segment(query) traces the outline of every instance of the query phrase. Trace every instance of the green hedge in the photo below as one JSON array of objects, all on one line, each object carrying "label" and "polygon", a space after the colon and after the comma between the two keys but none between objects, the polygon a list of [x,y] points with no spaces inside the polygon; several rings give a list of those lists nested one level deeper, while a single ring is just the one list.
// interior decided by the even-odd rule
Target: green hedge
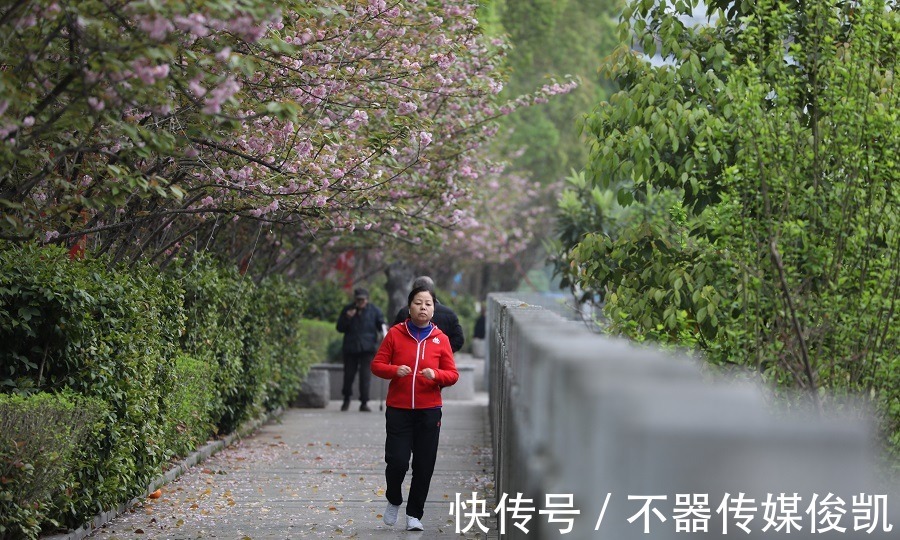
[{"label": "green hedge", "polygon": [[319,320],[305,319],[300,321],[300,331],[306,343],[315,356],[315,362],[331,362],[340,361],[341,356],[342,334],[336,330],[336,321],[325,321]]},{"label": "green hedge", "polygon": [[[310,345],[302,336],[304,297],[302,291],[276,276],[265,280],[257,287],[254,304],[244,320],[244,357],[245,373],[259,381],[256,392],[248,402],[255,409],[273,410],[278,407],[288,405],[297,394],[310,365],[316,361]],[[248,366],[256,364],[255,371]]]},{"label": "green hedge", "polygon": [[218,399],[214,380],[215,366],[181,353],[174,358],[174,369],[166,391],[167,414],[168,420],[165,425],[165,445],[171,456],[184,456],[205,443],[215,430],[212,418],[213,405]]},{"label": "green hedge", "polygon": [[76,526],[85,517],[134,496],[157,473],[166,453],[162,446],[164,417],[160,383],[171,378],[171,362],[182,324],[179,294],[172,294],[172,284],[148,268],[109,269],[102,260],[70,260],[63,248],[28,246],[0,251],[0,341],[9,345],[0,350],[0,385],[20,393],[71,391],[101,400],[108,406],[104,432],[88,441],[96,470],[77,471],[83,492],[73,498],[72,515],[60,516],[60,523]]},{"label": "green hedge", "polygon": [[70,393],[60,394],[37,393],[29,396],[0,394],[0,539],[34,537],[44,528],[58,526],[56,518],[71,505],[71,493],[80,488],[75,472],[89,459],[84,443],[99,434],[103,427],[99,420],[107,414],[101,401],[84,398]]},{"label": "green hedge", "polygon": [[[70,392],[95,399],[103,404],[102,430],[83,444],[88,459],[76,462],[72,480],[77,486],[66,505],[47,507],[39,521],[75,528],[98,513],[139,495],[172,457],[181,457],[213,435],[230,432],[248,418],[290,403],[315,356],[300,335],[299,320],[305,306],[302,289],[279,278],[256,283],[207,257],[173,264],[164,274],[152,266],[117,267],[104,259],[70,259],[61,247],[0,244],[0,372],[0,393],[28,394]],[[21,522],[22,530],[33,530],[33,521]]]},{"label": "green hedge", "polygon": [[[252,298],[254,286],[252,280],[243,278],[235,269],[224,269],[208,256],[199,256],[191,261],[178,261],[169,268],[184,290],[184,306],[187,322],[180,344],[185,353],[212,366],[217,393],[211,412],[214,424],[224,433],[231,431],[244,417],[247,404],[244,392],[254,393],[256,389],[244,389],[243,375],[245,370],[242,360],[244,336],[244,327],[242,322],[247,315],[249,307],[248,298]],[[246,382],[252,385],[259,384],[255,380]]]}]

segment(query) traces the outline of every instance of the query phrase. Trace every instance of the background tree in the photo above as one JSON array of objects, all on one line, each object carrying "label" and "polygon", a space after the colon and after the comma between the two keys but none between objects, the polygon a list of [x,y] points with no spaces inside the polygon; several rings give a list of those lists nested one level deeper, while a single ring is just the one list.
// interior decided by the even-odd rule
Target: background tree
[{"label": "background tree", "polygon": [[214,250],[256,275],[305,271],[316,254],[335,249],[348,239],[367,247],[437,243],[445,232],[472,218],[469,201],[483,172],[494,166],[477,149],[496,133],[495,118],[568,89],[552,83],[530,95],[498,103],[503,42],[482,39],[472,5],[465,2],[280,2],[278,11],[263,1],[166,3],[30,1],[16,2],[0,11],[0,23],[4,28],[0,62],[6,67],[0,74],[0,204],[3,208],[2,237],[18,241],[36,238],[114,254],[114,260],[148,258],[162,262],[185,250]]},{"label": "background tree", "polygon": [[[817,400],[824,389],[861,391],[876,397],[895,439],[900,415],[897,295],[900,282],[900,219],[897,212],[898,140],[896,72],[900,23],[895,2],[867,1],[853,3],[818,1],[801,3],[769,1],[719,5],[709,25],[685,25],[697,2],[633,2],[626,11],[621,36],[630,43],[619,50],[607,68],[624,89],[599,106],[586,122],[593,137],[587,179],[565,196],[561,210],[567,227],[557,258],[559,269],[573,285],[606,302],[605,310],[614,331],[700,348],[713,362],[753,366],[775,381],[803,387]],[[594,195],[608,201],[613,195],[630,208],[609,213],[597,208]],[[635,44],[667,61],[656,66],[631,50]]]},{"label": "background tree", "polygon": [[[621,3],[614,0],[519,1],[491,0],[482,4],[477,15],[489,36],[507,36],[510,45],[504,66],[508,79],[499,97],[509,99],[557,79],[568,77],[577,82],[579,87],[538,106],[523,108],[501,119],[499,129],[490,149],[493,156],[506,163],[506,168],[481,184],[496,195],[476,202],[480,232],[469,231],[454,236],[462,242],[448,246],[452,257],[444,257],[440,268],[447,278],[461,276],[461,287],[479,299],[492,290],[513,290],[528,279],[528,271],[546,264],[542,243],[553,226],[552,205],[558,196],[561,180],[570,168],[584,163],[586,153],[579,126],[584,111],[605,96],[610,84],[597,73],[601,58],[614,49],[614,22],[621,10]],[[496,243],[483,245],[491,237]]]}]

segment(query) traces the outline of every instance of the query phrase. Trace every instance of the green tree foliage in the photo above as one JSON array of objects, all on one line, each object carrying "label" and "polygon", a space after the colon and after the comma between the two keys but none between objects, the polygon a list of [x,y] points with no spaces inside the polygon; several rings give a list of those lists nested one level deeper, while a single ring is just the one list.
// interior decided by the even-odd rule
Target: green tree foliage
[{"label": "green tree foliage", "polygon": [[[632,2],[621,30],[632,46],[622,46],[607,66],[609,74],[623,87],[585,121],[592,138],[586,179],[574,180],[560,207],[562,230],[556,263],[569,284],[604,302],[611,327],[632,336],[699,347],[715,362],[753,366],[779,382],[804,387],[817,400],[822,389],[862,391],[877,398],[895,433],[900,425],[898,296],[900,292],[900,226],[897,154],[900,135],[896,74],[900,29],[897,5],[877,0],[858,2],[817,1],[801,3],[770,0],[753,3],[722,4],[709,25],[692,26],[684,24],[697,2]],[[666,60],[654,65],[631,47]],[[629,208],[615,208],[614,199]]]},{"label": "green tree foliage", "polygon": [[612,52],[616,45],[615,18],[621,10],[621,2],[616,0],[498,0],[492,3],[488,21],[498,21],[500,28],[508,34],[512,48],[508,54],[509,80],[503,94],[516,95],[526,89],[538,87],[552,77],[573,76],[579,80],[580,88],[539,107],[522,110],[503,120],[507,135],[502,142],[503,152],[518,156],[512,161],[516,169],[529,172],[534,179],[545,184],[558,182],[569,168],[582,165],[588,157],[578,127],[583,114],[598,101],[605,98],[612,85],[597,73],[603,57]]}]

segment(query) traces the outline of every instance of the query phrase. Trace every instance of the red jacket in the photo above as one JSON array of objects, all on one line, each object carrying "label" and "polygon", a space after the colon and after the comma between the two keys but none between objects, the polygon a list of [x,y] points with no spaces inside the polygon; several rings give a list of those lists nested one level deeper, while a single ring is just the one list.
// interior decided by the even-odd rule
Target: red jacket
[{"label": "red jacket", "polygon": [[[391,326],[371,364],[371,372],[378,377],[390,380],[386,400],[387,406],[405,409],[420,409],[440,407],[442,405],[441,388],[455,384],[459,377],[448,337],[436,325],[424,339],[417,341],[410,333],[405,322]],[[397,371],[400,365],[406,365],[412,368],[412,372],[404,377],[397,377]],[[430,380],[419,374],[425,368],[431,368],[435,374],[434,380]]]}]

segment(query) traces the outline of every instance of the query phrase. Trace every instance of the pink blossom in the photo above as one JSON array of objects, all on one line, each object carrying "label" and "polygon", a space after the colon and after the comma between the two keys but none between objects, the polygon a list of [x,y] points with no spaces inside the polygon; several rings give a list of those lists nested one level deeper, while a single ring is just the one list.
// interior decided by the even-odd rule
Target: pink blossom
[{"label": "pink blossom", "polygon": [[202,97],[206,94],[207,90],[206,88],[202,86],[200,81],[196,79],[189,81],[188,86],[193,93],[196,97]]},{"label": "pink blossom", "polygon": [[364,111],[359,110],[355,110],[347,121],[347,125],[350,129],[354,131],[367,124],[369,120],[367,113]]},{"label": "pink blossom", "polygon": [[[439,54],[432,54],[430,57],[431,60],[436,62],[439,69],[444,70],[449,69],[452,64],[457,58],[451,53],[441,53]],[[452,83],[452,80],[448,79],[443,79],[443,76],[441,76],[441,80],[446,80]]]},{"label": "pink blossom", "polygon": [[203,112],[207,114],[220,114],[223,103],[237,93],[240,89],[240,84],[235,80],[233,76],[229,76],[223,83],[211,91],[209,96],[206,98]]},{"label": "pink blossom", "polygon": [[37,21],[36,15],[32,14],[27,14],[16,21],[15,27],[17,30],[21,30],[29,28],[35,25]]},{"label": "pink blossom", "polygon": [[296,148],[299,157],[304,157],[309,156],[311,152],[313,147],[311,143],[307,140],[298,144]]},{"label": "pink blossom", "polygon": [[227,26],[228,30],[250,42],[258,41],[266,32],[265,24],[261,24],[249,15],[244,14],[236,17],[230,21]]},{"label": "pink blossom", "polygon": [[407,115],[411,114],[417,110],[418,110],[418,106],[412,102],[407,101],[405,102],[401,102],[398,107],[397,112],[398,115]]},{"label": "pink blossom", "polygon": [[164,40],[169,32],[173,31],[175,28],[171,21],[158,15],[151,18],[145,18],[140,21],[139,25],[142,31],[146,32],[150,38],[159,41]]},{"label": "pink blossom", "polygon": [[201,38],[206,36],[209,34],[209,30],[206,25],[208,20],[201,14],[197,13],[193,13],[186,17],[181,15],[179,15],[173,18],[176,27],[183,31],[189,32],[195,36]]},{"label": "pink blossom", "polygon": [[387,4],[385,0],[370,0],[369,3],[368,13],[373,16],[376,16],[387,9]]},{"label": "pink blossom", "polygon": [[103,100],[93,96],[89,96],[87,100],[88,104],[94,111],[98,112],[102,111],[105,107],[105,103]]},{"label": "pink blossom", "polygon": [[136,76],[146,85],[152,85],[158,80],[167,77],[169,73],[169,64],[152,65],[150,60],[146,58],[140,58],[133,61],[131,66]]}]

